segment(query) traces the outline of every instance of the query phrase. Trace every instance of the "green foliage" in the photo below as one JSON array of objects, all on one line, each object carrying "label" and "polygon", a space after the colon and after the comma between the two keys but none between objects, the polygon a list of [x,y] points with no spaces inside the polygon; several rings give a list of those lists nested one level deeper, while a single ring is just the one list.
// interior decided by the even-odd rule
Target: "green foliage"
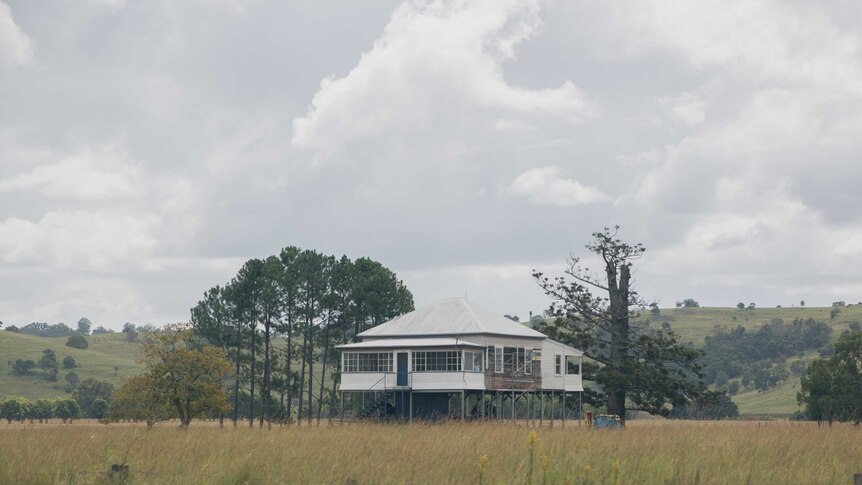
[{"label": "green foliage", "polygon": [[703,395],[696,398],[690,402],[674,408],[669,414],[668,418],[679,419],[718,420],[735,418],[739,416],[738,408],[727,393],[723,391],[706,391]]},{"label": "green foliage", "polygon": [[831,357],[814,360],[801,380],[801,389],[797,397],[799,404],[805,406],[805,415],[811,420],[832,422],[837,421],[853,421],[858,424],[862,421],[862,332],[850,332],[841,336],[834,346],[834,352]]},{"label": "green foliage", "polygon": [[73,335],[68,338],[66,342],[66,346],[79,349],[86,349],[89,344],[87,338],[81,335]]},{"label": "green foliage", "polygon": [[191,329],[183,326],[169,326],[154,336],[154,341],[145,345],[144,352],[147,357],[144,362],[145,370],[145,385],[152,390],[147,395],[157,402],[147,404],[157,407],[169,405],[180,419],[182,427],[188,427],[192,419],[214,413],[227,412],[228,396],[222,380],[230,374],[231,366],[222,349],[207,345],[201,346],[195,339]]},{"label": "green foliage", "polygon": [[776,385],[789,377],[787,371],[782,368],[771,369],[772,363],[804,352],[820,348],[828,344],[832,331],[828,325],[810,318],[805,320],[797,318],[790,324],[785,324],[783,320],[777,318],[753,331],[749,331],[740,325],[729,331],[720,327],[715,329],[712,336],[705,337],[704,348],[705,383],[723,385],[717,381],[720,372],[730,379],[743,376],[743,383],[747,388],[752,379],[757,390],[765,390]]},{"label": "green foliage", "polygon": [[107,382],[98,380],[91,378],[87,378],[80,382],[73,392],[73,397],[78,404],[84,417],[95,418],[93,406],[96,399],[101,399],[109,403],[114,389],[113,385]]},{"label": "green foliage", "polygon": [[96,419],[104,419],[107,415],[109,410],[109,406],[108,401],[99,397],[94,400],[90,410],[89,417]]},{"label": "green foliage", "polygon": [[41,422],[50,419],[54,417],[54,401],[47,399],[39,399],[31,404],[30,411],[31,419],[37,419]]},{"label": "green foliage", "polygon": [[27,417],[29,405],[29,401],[23,398],[14,396],[5,398],[0,404],[0,418],[5,419],[9,424],[13,421],[24,421]]},{"label": "green foliage", "polygon": [[17,376],[25,376],[31,373],[29,372],[36,367],[36,363],[32,360],[16,359],[13,365],[12,370],[13,374]]},{"label": "green foliage", "polygon": [[89,335],[91,326],[90,320],[84,317],[80,319],[77,323],[77,333],[81,335]]},{"label": "green foliage", "polygon": [[54,406],[54,416],[62,420],[63,423],[70,422],[81,417],[81,410],[79,404],[74,399],[68,398],[60,398],[55,401]]},{"label": "green foliage", "polygon": [[52,325],[42,322],[34,322],[20,328],[19,332],[24,334],[43,337],[66,337],[74,335],[74,331],[63,323]]},{"label": "green foliage", "polygon": [[156,382],[147,374],[128,377],[114,390],[107,418],[112,421],[128,420],[133,421],[145,421],[149,429],[157,422],[175,418],[177,414],[160,389],[156,387]]},{"label": "green foliage", "polygon": [[72,369],[76,367],[76,362],[73,356],[65,356],[62,363],[64,369]]},{"label": "green foliage", "polygon": [[80,382],[80,378],[78,374],[74,371],[69,371],[65,376],[65,380],[70,384],[71,389],[75,389]]},{"label": "green foliage", "polygon": [[42,357],[38,363],[38,367],[44,371],[52,369],[57,369],[58,365],[56,355],[54,351],[50,349],[44,349]]},{"label": "green foliage", "polygon": [[681,303],[681,307],[686,308],[696,308],[700,307],[699,302],[691,298],[685,298]]}]

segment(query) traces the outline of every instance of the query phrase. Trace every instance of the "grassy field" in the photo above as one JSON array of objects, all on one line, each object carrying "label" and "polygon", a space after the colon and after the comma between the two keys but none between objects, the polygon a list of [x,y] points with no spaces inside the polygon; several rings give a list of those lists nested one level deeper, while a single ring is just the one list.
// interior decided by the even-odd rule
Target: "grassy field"
[{"label": "grassy field", "polygon": [[[270,431],[242,427],[221,429],[211,424],[195,423],[185,432],[168,425],[148,430],[138,425],[0,425],[0,483],[40,484],[65,483],[109,483],[108,472],[112,463],[129,465],[128,483],[344,483],[348,477],[360,483],[463,483],[678,484],[852,483],[853,474],[862,471],[862,441],[859,429],[849,425],[822,426],[793,422],[680,422],[646,421],[632,423],[623,431],[579,429],[575,426],[537,429],[538,440],[533,446],[533,479],[530,483],[530,428],[508,424],[366,425],[353,424],[304,428],[275,428]],[[482,479],[479,474],[483,456],[487,457]]]},{"label": "grassy field", "polygon": [[[86,351],[65,346],[66,337],[51,338],[26,335],[0,330],[0,364],[6,368],[0,372],[0,399],[9,396],[21,396],[30,399],[61,397],[66,394],[64,390],[66,383],[64,377],[68,370],[62,368],[62,359],[67,356],[72,356],[79,366],[73,369],[79,376],[81,380],[91,377],[116,384],[124,377],[139,372],[140,367],[137,362],[141,357],[139,344],[128,342],[124,339],[124,334],[105,334],[88,337],[89,345]],[[13,376],[8,362],[18,359],[31,359],[38,362],[42,355],[42,351],[48,348],[55,351],[60,367],[57,382],[50,382],[41,377],[41,370],[33,370],[38,376]]]}]

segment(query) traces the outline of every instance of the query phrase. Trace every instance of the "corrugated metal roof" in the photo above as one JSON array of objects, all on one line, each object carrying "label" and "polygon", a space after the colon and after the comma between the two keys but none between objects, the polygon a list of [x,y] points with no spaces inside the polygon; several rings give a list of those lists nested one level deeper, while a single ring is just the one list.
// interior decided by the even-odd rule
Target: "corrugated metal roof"
[{"label": "corrugated metal roof", "polygon": [[377,337],[381,338],[444,335],[469,335],[484,334],[536,338],[546,338],[544,334],[477,305],[463,298],[453,298],[442,300],[396,318],[358,334],[359,337]]},{"label": "corrugated metal roof", "polygon": [[368,341],[337,346],[338,349],[346,350],[355,349],[386,348],[406,348],[429,347],[472,347],[483,348],[483,345],[456,338],[406,338],[402,339],[384,339]]}]

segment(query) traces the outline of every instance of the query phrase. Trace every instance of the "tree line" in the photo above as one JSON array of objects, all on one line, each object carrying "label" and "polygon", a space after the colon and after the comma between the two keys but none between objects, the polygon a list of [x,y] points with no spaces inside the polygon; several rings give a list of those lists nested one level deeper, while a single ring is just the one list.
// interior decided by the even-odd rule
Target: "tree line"
[{"label": "tree line", "polygon": [[191,311],[191,323],[195,333],[212,345],[225,350],[232,367],[231,416],[233,422],[246,418],[252,426],[256,418],[260,426],[273,420],[288,422],[294,419],[319,422],[325,408],[331,415],[336,407],[337,386],[339,379],[337,345],[353,341],[358,333],[414,309],[412,294],[390,269],[369,258],[337,257],[291,246],[268,258],[248,260],[227,284],[216,286],[205,292],[203,298]]}]

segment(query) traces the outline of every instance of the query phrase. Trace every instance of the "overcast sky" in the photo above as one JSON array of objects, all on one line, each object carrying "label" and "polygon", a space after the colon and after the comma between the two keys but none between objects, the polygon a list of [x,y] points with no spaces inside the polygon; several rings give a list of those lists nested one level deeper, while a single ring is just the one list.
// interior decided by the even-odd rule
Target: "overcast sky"
[{"label": "overcast sky", "polygon": [[464,296],[500,313],[525,315],[549,304],[529,276],[531,268],[561,272],[568,254],[581,254],[593,231],[619,223],[622,238],[648,247],[636,273],[641,294],[669,306],[688,296],[713,307],[755,302],[760,306],[826,305],[836,300],[862,301],[862,31],[862,3],[856,1],[529,1],[349,2],[234,0],[0,0],[0,320],[8,323],[76,321],[81,315],[106,326],[183,320],[205,289],[228,280],[246,259],[271,255],[287,244],[379,260],[403,278],[420,305],[448,296]]}]

